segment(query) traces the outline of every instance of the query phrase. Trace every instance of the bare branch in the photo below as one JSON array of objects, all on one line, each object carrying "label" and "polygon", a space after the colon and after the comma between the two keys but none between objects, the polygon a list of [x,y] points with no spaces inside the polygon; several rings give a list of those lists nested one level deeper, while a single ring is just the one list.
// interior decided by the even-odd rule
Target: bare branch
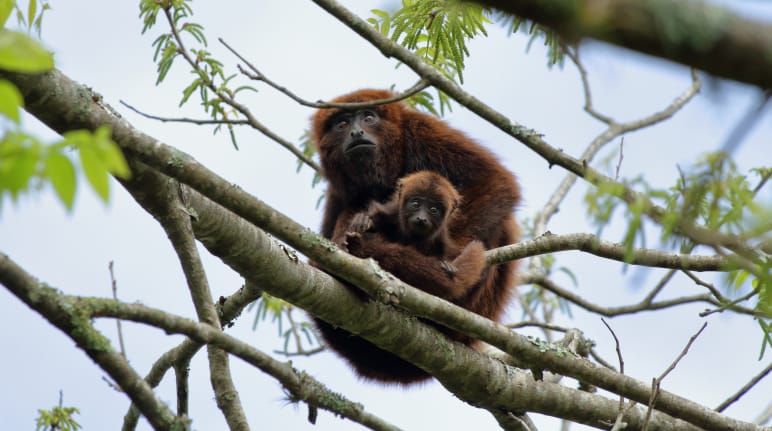
[{"label": "bare branch", "polygon": [[646,416],[644,423],[643,430],[646,431],[649,423],[650,417],[660,391],[661,383],[668,374],[674,370],[678,363],[687,353],[693,343],[707,326],[707,322],[705,322],[697,332],[689,340],[684,348],[678,356],[667,368],[660,376],[652,380],[652,390],[651,397],[649,401]]},{"label": "bare branch", "polygon": [[739,390],[734,394],[720,404],[714,409],[719,412],[722,412],[731,405],[738,400],[763,379],[772,371],[772,362],[767,367],[754,377]]},{"label": "bare branch", "polygon": [[[651,126],[672,116],[698,93],[701,85],[698,75],[692,70],[692,83],[687,89],[665,108],[661,111],[644,118],[625,123],[619,123],[611,118],[597,112],[592,106],[590,90],[584,67],[579,60],[578,49],[569,56],[575,64],[580,72],[582,79],[586,103],[585,108],[592,115],[609,126],[606,130],[594,139],[580,156],[581,160],[588,164],[591,162],[600,149],[617,137],[625,133]],[[564,179],[549,199],[536,218],[534,225],[534,232],[539,234],[545,231],[548,221],[557,211],[559,205],[563,200],[575,182],[578,177],[573,173],[568,173]],[[620,164],[621,162],[621,148],[620,150]]]},{"label": "bare branch", "polygon": [[[123,357],[127,360],[127,357],[122,330],[121,323],[120,319],[117,319],[116,322],[118,339],[120,348],[120,352]],[[110,275],[112,294],[114,300],[118,301],[117,294],[117,283],[113,273],[114,266],[114,262],[111,260],[108,265]]]},{"label": "bare branch", "polygon": [[[621,350],[620,342],[617,336],[611,327],[606,321],[605,319],[601,318],[602,323],[605,325],[610,332],[615,342],[615,348],[617,355],[619,366],[619,372],[624,375],[624,362]],[[627,425],[622,422],[627,409],[625,409],[625,401],[624,397],[620,396],[619,401],[619,413],[613,426],[611,431],[624,429],[623,428]],[[635,404],[631,401],[630,409]]]},{"label": "bare branch", "polygon": [[4,254],[0,253],[0,283],[18,298],[33,309],[77,343],[78,347],[82,350],[123,389],[127,396],[132,400],[154,428],[158,429],[187,428],[187,418],[175,417],[166,404],[157,397],[149,386],[131,367],[123,356],[113,350],[108,339],[95,329],[89,317],[82,315],[81,310],[73,304],[64,302],[60,293],[35,279]]},{"label": "bare branch", "polygon": [[247,71],[239,65],[238,68],[241,73],[253,80],[264,82],[271,87],[284,94],[294,101],[303,106],[315,108],[337,108],[354,109],[370,107],[401,101],[410,97],[422,91],[428,87],[429,83],[423,79],[419,81],[410,88],[390,98],[365,102],[339,103],[332,103],[320,101],[314,102],[309,101],[298,96],[285,87],[276,83],[269,78],[221,38],[217,39],[240,60],[243,61],[252,72]]},{"label": "bare branch", "polygon": [[[221,325],[203,265],[196,245],[190,218],[192,218],[179,190],[179,184],[173,181],[165,181],[148,188],[156,192],[134,195],[139,203],[158,220],[165,231],[179,259],[199,321],[221,331]],[[209,364],[210,378],[215,394],[216,402],[231,430],[249,431],[248,422],[237,391],[231,377],[227,353],[213,346],[207,346]],[[178,415],[187,415],[188,375],[188,362],[184,361],[175,364],[178,387]],[[153,178],[146,178],[139,181],[150,182]],[[135,172],[140,169],[133,162]]]},{"label": "bare branch", "polygon": [[559,251],[578,250],[590,253],[597,256],[630,264],[665,268],[686,269],[697,271],[717,271],[726,269],[730,262],[727,258],[720,256],[698,256],[687,254],[678,254],[649,249],[634,248],[631,261],[625,262],[626,247],[622,244],[605,241],[592,234],[580,233],[558,235],[548,232],[538,237],[518,243],[486,251],[486,259],[489,265],[499,264],[507,261]]},{"label": "bare branch", "polygon": [[760,95],[760,99],[754,105],[750,107],[748,111],[735,126],[726,139],[720,150],[730,154],[736,150],[761,117],[772,95],[771,91],[767,90]]},{"label": "bare branch", "polygon": [[636,304],[624,306],[608,307],[602,307],[591,302],[583,298],[569,290],[561,287],[555,283],[543,273],[539,271],[528,270],[520,274],[521,282],[525,284],[530,283],[536,284],[553,293],[587,310],[601,315],[607,317],[636,313],[644,311],[650,311],[672,307],[678,305],[700,302],[706,302],[711,304],[718,305],[710,295],[696,295],[667,300],[656,302],[651,302],[644,300]]},{"label": "bare branch", "polygon": [[138,114],[146,118],[163,122],[170,122],[189,123],[199,125],[216,125],[220,124],[239,125],[249,125],[250,123],[246,120],[229,120],[195,119],[180,117],[175,118],[169,117],[163,117],[150,114],[142,111],[126,102],[122,100],[119,102],[124,106]]}]

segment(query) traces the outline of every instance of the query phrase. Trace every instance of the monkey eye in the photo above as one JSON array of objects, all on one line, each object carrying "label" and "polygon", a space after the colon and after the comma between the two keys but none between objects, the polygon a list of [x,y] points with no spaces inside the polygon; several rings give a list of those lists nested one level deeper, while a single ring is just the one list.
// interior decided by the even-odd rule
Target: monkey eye
[{"label": "monkey eye", "polygon": [[417,208],[421,205],[420,204],[417,199],[412,199],[407,202],[407,207],[412,210],[418,209]]},{"label": "monkey eye", "polygon": [[348,120],[344,119],[345,120],[340,120],[335,123],[333,127],[334,130],[339,132],[345,130],[348,126]]},{"label": "monkey eye", "polygon": [[362,119],[364,123],[369,124],[374,124],[377,120],[378,119],[377,114],[371,111],[366,111],[363,113],[363,117]]},{"label": "monkey eye", "polygon": [[440,212],[439,208],[436,206],[431,206],[430,209],[430,213],[433,215],[438,215]]}]

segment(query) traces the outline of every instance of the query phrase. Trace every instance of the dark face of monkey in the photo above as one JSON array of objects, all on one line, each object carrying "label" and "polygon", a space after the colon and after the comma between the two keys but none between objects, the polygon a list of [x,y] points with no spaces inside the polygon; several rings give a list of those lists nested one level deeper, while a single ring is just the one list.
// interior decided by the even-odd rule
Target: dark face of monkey
[{"label": "dark face of monkey", "polygon": [[379,126],[380,122],[380,118],[376,112],[370,109],[347,112],[340,112],[331,119],[331,123],[330,133],[334,135],[337,142],[341,145],[341,149],[346,158],[367,161],[371,160],[374,156],[376,147],[380,142],[379,138],[380,134]]},{"label": "dark face of monkey", "polygon": [[423,241],[434,239],[440,232],[446,221],[446,215],[448,210],[444,204],[426,195],[412,195],[405,198],[401,207],[400,214],[400,221],[403,234],[414,240]]}]

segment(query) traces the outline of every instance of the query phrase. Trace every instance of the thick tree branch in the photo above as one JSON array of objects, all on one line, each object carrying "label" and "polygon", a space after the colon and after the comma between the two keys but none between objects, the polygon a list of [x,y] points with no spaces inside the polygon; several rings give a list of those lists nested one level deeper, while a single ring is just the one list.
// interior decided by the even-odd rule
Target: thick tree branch
[{"label": "thick tree branch", "polygon": [[[112,317],[149,324],[171,333],[184,334],[199,343],[215,346],[229,352],[278,379],[289,391],[308,403],[324,408],[377,430],[394,431],[399,429],[363,411],[362,407],[332,392],[310,376],[296,370],[289,364],[280,362],[244,343],[207,324],[197,322],[138,304],[126,304],[102,298],[85,298],[65,295],[33,278],[5,255],[0,253],[0,282],[20,298],[46,317],[50,314],[69,314],[73,319],[89,321],[93,317]],[[157,407],[163,407],[157,412],[143,412],[156,429],[172,429],[171,421],[153,420],[170,414],[165,405],[159,403]],[[123,386],[122,380],[116,379],[124,390],[135,390],[135,385],[147,388],[148,393],[141,394],[149,400],[134,400],[141,409],[144,402],[151,402],[157,399],[148,386],[139,376],[134,376],[139,380],[130,386]],[[85,329],[81,326],[63,329],[70,336],[77,340],[80,330]],[[114,368],[115,357],[105,362],[97,362],[102,368],[108,370]],[[124,360],[125,367],[133,372]],[[104,347],[110,348],[106,339]],[[81,348],[87,348],[79,343]]]},{"label": "thick tree branch", "polygon": [[[144,193],[140,195],[145,209],[151,212],[162,226],[171,242],[180,261],[199,321],[219,330],[221,326],[201,259],[197,249],[189,215],[178,193],[179,185],[172,180],[151,189],[155,193]],[[209,362],[210,378],[215,395],[216,403],[221,410],[231,431],[241,430],[248,431],[249,427],[241,402],[230,373],[229,360],[227,353],[213,346],[208,346],[207,350]],[[183,394],[179,399],[186,399],[187,390]],[[188,368],[186,363],[182,370],[186,372]],[[180,368],[176,367],[178,377]],[[182,384],[187,385],[186,379]],[[133,171],[138,170],[136,166]]]},{"label": "thick tree branch", "polygon": [[0,253],[0,283],[21,300],[76,342],[79,348],[107,373],[122,389],[148,420],[154,428],[159,430],[180,429],[187,429],[188,419],[184,417],[176,417],[162,401],[153,393],[152,389],[131,367],[123,356],[112,348],[108,339],[93,327],[90,315],[79,308],[71,301],[66,301],[60,293],[35,279],[18,266],[5,254]]},{"label": "thick tree branch", "polygon": [[568,40],[576,40],[587,37],[613,44],[696,68],[717,76],[751,84],[765,89],[772,88],[772,30],[771,24],[743,18],[725,8],[705,2],[684,0],[578,0],[569,2],[562,0],[474,0],[479,3],[543,24],[555,30]]},{"label": "thick tree branch", "polygon": [[[337,275],[360,287],[379,301],[400,306],[414,313],[485,341],[537,368],[542,368],[578,379],[643,403],[649,400],[650,388],[646,384],[596,366],[583,359],[570,357],[556,351],[544,351],[542,346],[511,332],[505,327],[407,285],[380,270],[373,262],[355,258],[339,250],[332,244],[209,171],[189,156],[143,134],[96,103],[92,95],[56,71],[40,75],[8,75],[24,94],[27,109],[59,132],[81,128],[95,129],[99,125],[111,125],[114,139],[128,154],[189,185],[214,201],[292,245]],[[477,352],[447,340],[433,329],[414,321],[409,321],[390,307],[377,302],[364,303],[338,283],[324,282],[317,270],[305,269],[293,254],[280,248],[271,240],[263,239],[264,247],[250,246],[249,251],[227,256],[232,259],[269,259],[261,264],[226,262],[268,292],[296,304],[330,322],[364,338],[415,363],[434,375],[455,394],[473,404],[490,409],[503,409],[511,411],[537,411],[594,425],[598,409],[556,408],[552,400],[546,408],[539,396],[527,399],[519,394],[524,390],[533,390],[535,394],[546,394],[545,388],[521,380],[513,381],[511,372]],[[664,392],[658,398],[656,408],[705,429],[757,430],[754,425],[728,418],[686,399]],[[384,326],[397,328],[406,325],[411,335],[410,344],[381,330]],[[590,394],[576,393],[558,386],[550,397],[582,397]],[[612,422],[617,413],[616,402],[609,401]],[[437,350],[445,352],[456,360],[449,364],[443,355],[436,355]],[[238,237],[218,246],[244,242],[245,238]],[[256,266],[266,269],[255,274]],[[341,308],[351,312],[342,316]],[[260,248],[263,256],[254,256]],[[329,300],[329,295],[335,295],[335,301]],[[205,238],[213,242],[219,238]]]}]

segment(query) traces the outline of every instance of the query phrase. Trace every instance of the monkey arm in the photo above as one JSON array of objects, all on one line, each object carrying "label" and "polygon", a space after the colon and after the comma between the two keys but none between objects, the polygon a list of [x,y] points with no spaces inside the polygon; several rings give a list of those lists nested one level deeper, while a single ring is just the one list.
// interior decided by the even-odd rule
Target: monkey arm
[{"label": "monkey arm", "polygon": [[381,234],[366,232],[362,234],[352,233],[346,236],[346,242],[349,252],[355,256],[364,258],[371,257],[376,260],[383,269],[390,272],[405,282],[433,295],[449,300],[453,300],[463,297],[473,286],[478,280],[485,264],[482,245],[478,240],[475,246],[468,247],[451,263],[458,268],[456,274],[451,276],[442,264],[445,259],[435,256],[427,256],[413,247],[387,241]]},{"label": "monkey arm", "polygon": [[[461,253],[452,260],[449,264],[455,271],[452,277],[455,278],[455,283],[460,286],[465,286],[469,287],[475,284],[480,278],[486,266],[485,259],[485,249],[482,242],[478,241],[471,241],[462,249]],[[450,258],[452,255],[445,257]]]}]

